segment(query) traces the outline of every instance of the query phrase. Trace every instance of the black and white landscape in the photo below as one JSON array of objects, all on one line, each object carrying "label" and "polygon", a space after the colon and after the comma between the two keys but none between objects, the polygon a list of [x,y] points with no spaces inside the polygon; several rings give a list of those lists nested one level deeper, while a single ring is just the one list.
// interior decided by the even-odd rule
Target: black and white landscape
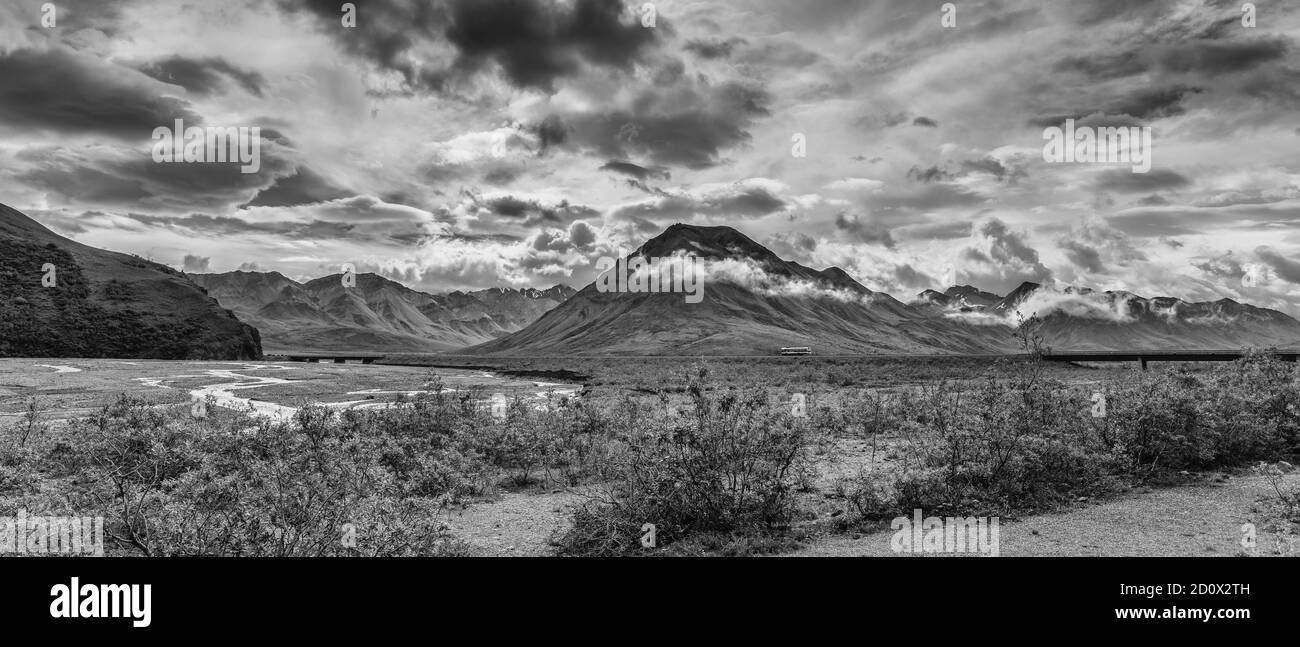
[{"label": "black and white landscape", "polygon": [[388,0],[384,2],[105,0],[13,0],[0,10],[0,517],[100,518],[99,554],[142,556],[817,555],[1296,555],[1300,544],[1300,363],[1300,6],[1210,0],[913,2],[905,0]]}]

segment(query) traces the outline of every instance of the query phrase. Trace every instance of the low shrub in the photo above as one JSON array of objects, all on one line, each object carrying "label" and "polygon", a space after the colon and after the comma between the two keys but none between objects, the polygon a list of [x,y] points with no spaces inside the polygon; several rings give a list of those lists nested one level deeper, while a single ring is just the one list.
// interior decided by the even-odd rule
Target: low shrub
[{"label": "low shrub", "polygon": [[798,485],[801,464],[809,460],[815,428],[806,416],[795,415],[787,402],[776,402],[762,389],[712,389],[705,370],[692,377],[687,390],[692,406],[679,415],[663,415],[641,403],[626,399],[615,418],[623,423],[617,436],[622,446],[610,456],[604,476],[607,487],[573,514],[574,525],[558,541],[562,555],[612,555],[643,551],[641,540],[650,524],[654,527],[655,548],[707,536],[755,537],[782,533],[796,514],[793,494]]},{"label": "low shrub", "polygon": [[[1297,450],[1297,375],[1294,366],[1261,354],[1248,354],[1243,360],[1200,372],[1144,372],[1104,387],[1069,386],[1043,377],[1033,369],[994,375],[970,389],[939,381],[898,395],[896,404],[886,407],[867,401],[862,412],[849,415],[865,420],[874,437],[889,427],[898,440],[891,449],[902,458],[899,469],[867,472],[848,479],[838,487],[859,521],[875,521],[921,509],[938,514],[1011,514],[1051,508],[1081,497],[1104,496],[1118,489],[1187,471],[1230,468],[1261,460],[1275,460]],[[1104,397],[1099,411],[1097,394]]]}]

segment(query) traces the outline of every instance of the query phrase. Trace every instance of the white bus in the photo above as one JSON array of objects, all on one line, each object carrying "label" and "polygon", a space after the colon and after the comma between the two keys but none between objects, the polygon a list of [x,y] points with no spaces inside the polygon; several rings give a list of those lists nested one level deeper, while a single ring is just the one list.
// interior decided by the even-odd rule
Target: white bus
[{"label": "white bus", "polygon": [[811,355],[812,353],[811,349],[807,347],[784,347],[779,350],[780,355]]}]

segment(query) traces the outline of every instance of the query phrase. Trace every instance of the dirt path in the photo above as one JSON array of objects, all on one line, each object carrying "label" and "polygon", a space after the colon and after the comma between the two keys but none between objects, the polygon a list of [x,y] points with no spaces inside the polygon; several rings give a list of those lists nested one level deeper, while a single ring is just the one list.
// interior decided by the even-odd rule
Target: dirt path
[{"label": "dirt path", "polygon": [[[1300,556],[1300,536],[1285,537],[1267,532],[1265,517],[1256,502],[1272,493],[1264,477],[1243,476],[1160,489],[1141,489],[1098,504],[1082,504],[1071,510],[1000,522],[1000,556],[1235,556],[1243,553],[1241,524],[1255,523],[1258,555]],[[571,509],[585,499],[578,489],[539,493],[507,493],[499,500],[474,504],[463,510],[450,513],[447,522],[452,533],[487,556],[549,556],[555,549],[549,544],[554,532],[569,523]],[[890,550],[891,530],[857,536],[835,535],[822,537],[789,556],[905,556]],[[1300,471],[1286,476],[1287,486],[1300,487]]]},{"label": "dirt path", "polygon": [[[1233,556],[1244,553],[1242,524],[1255,523],[1257,554],[1280,553],[1287,556],[1300,556],[1300,538],[1279,536],[1265,531],[1266,520],[1256,504],[1259,499],[1273,492],[1263,476],[1230,477],[1226,482],[1206,482],[1161,489],[1133,491],[1118,498],[1062,512],[1028,517],[1018,521],[1003,520],[1000,524],[1000,556]],[[792,556],[911,556],[891,551],[891,529],[854,538],[846,535],[821,538]],[[1300,473],[1291,473],[1285,481],[1291,488],[1300,485]]]},{"label": "dirt path", "polygon": [[585,500],[580,490],[562,490],[557,492],[537,493],[506,493],[499,500],[473,504],[464,510],[451,512],[447,524],[454,536],[471,544],[484,556],[550,556],[555,549],[549,544],[554,532],[568,524],[572,507]]}]

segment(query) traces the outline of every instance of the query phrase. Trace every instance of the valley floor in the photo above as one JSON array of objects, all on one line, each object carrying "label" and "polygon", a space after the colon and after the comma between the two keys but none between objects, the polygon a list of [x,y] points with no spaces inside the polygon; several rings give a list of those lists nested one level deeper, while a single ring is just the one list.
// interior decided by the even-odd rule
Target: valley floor
[{"label": "valley floor", "polygon": [[89,415],[125,393],[157,405],[189,404],[194,395],[214,395],[219,406],[289,413],[306,403],[319,403],[334,409],[375,407],[433,388],[432,380],[439,379],[444,390],[469,390],[533,398],[550,391],[562,393],[577,391],[575,386],[542,381],[500,377],[482,370],[437,369],[421,367],[325,363],[226,361],[0,358],[0,428],[20,421],[34,399],[42,420],[54,422]]},{"label": "valley floor", "polygon": [[[724,385],[762,385],[774,389],[831,393],[845,389],[898,389],[936,381],[975,380],[987,364],[959,360],[884,361],[876,360],[661,360],[629,362],[624,359],[534,360],[481,364],[435,361],[437,367],[241,362],[0,358],[0,428],[21,421],[26,402],[39,401],[41,418],[52,421],[87,415],[127,392],[158,406],[188,403],[192,393],[217,388],[256,402],[286,408],[317,401],[336,408],[379,406],[426,387],[436,375],[448,388],[497,390],[540,397],[544,390],[582,391],[582,399],[594,402],[626,396],[655,397],[662,393],[681,399],[685,374],[705,368]],[[1003,556],[1231,556],[1249,553],[1242,545],[1244,523],[1256,525],[1256,555],[1300,556],[1300,535],[1271,531],[1263,500],[1273,493],[1266,478],[1241,471],[1190,475],[1184,483],[1168,487],[1131,489],[1105,501],[1077,501],[1066,509],[1000,520],[999,552]],[[553,540],[567,529],[574,508],[587,500],[597,485],[573,488],[535,485],[523,490],[505,490],[493,498],[442,513],[452,537],[468,543],[476,554],[490,556],[545,556],[555,554]],[[885,432],[876,448],[862,440],[840,438],[818,452],[815,491],[801,495],[809,517],[797,522],[806,538],[789,556],[900,556],[891,549],[892,532],[884,521],[872,532],[833,531],[837,517],[850,513],[844,500],[834,497],[836,480],[867,470],[893,470],[902,459]],[[1076,384],[1108,379],[1121,371],[1071,366],[1050,366],[1052,377]],[[1290,488],[1300,487],[1300,470],[1283,477]]]}]

